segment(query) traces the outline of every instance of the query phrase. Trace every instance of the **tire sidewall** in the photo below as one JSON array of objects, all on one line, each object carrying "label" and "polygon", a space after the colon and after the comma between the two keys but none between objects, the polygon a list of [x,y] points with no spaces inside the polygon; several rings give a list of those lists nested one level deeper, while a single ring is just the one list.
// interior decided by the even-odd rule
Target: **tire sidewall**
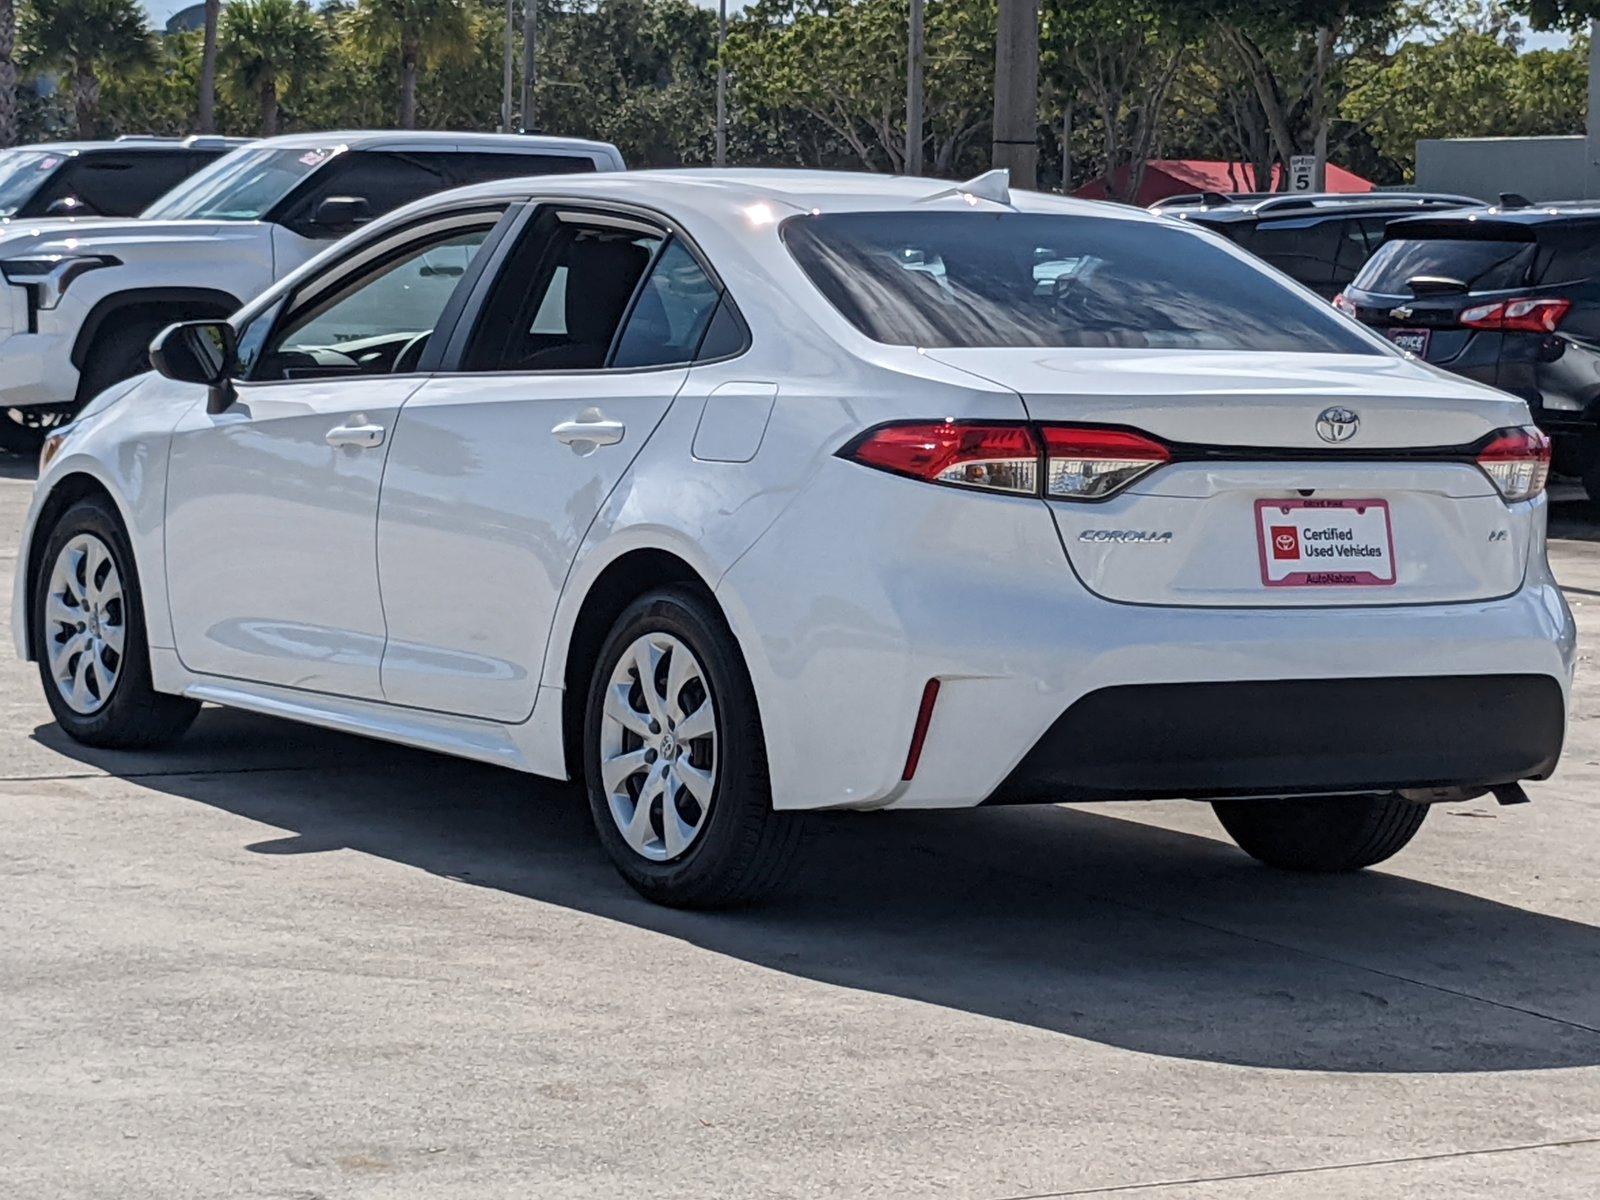
[{"label": "tire sidewall", "polygon": [[[583,773],[593,821],[602,844],[622,875],[647,897],[668,902],[717,878],[737,855],[751,806],[771,807],[759,721],[754,719],[755,696],[733,638],[712,607],[691,590],[672,588],[649,593],[628,607],[617,621],[597,657],[586,698],[583,738]],[[717,750],[716,778],[704,828],[689,849],[675,859],[661,863],[644,858],[628,845],[614,821],[599,769],[602,712],[606,688],[623,652],[639,637],[650,632],[665,632],[681,640],[699,661],[708,680],[716,718]],[[747,705],[747,720],[733,719]]]},{"label": "tire sidewall", "polygon": [[[131,549],[119,519],[106,500],[93,497],[74,503],[57,521],[48,535],[31,590],[32,602],[31,638],[47,701],[58,723],[76,739],[94,742],[113,736],[126,720],[126,711],[150,691],[150,672],[141,592]],[[124,600],[124,650],[110,700],[90,715],[76,712],[62,698],[50,670],[45,613],[46,594],[55,564],[66,542],[84,532],[99,538],[108,549],[122,584]]]}]

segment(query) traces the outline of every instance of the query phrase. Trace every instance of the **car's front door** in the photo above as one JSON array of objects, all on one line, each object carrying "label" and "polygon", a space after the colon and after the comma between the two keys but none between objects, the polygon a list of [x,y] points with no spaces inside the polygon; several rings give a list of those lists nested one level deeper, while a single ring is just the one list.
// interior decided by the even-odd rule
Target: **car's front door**
[{"label": "car's front door", "polygon": [[387,466],[379,516],[378,563],[389,636],[381,671],[384,695],[390,702],[509,722],[526,719],[533,707],[550,624],[565,577],[590,524],[681,388],[720,298],[720,291],[688,245],[647,221],[547,208],[536,210],[485,290],[477,316],[448,367],[409,398],[400,415]]},{"label": "car's front door", "polygon": [[247,326],[241,336],[241,376],[235,400],[219,413],[197,403],[175,430],[169,464],[166,527],[168,589],[177,649],[184,665],[195,672],[355,697],[380,698],[379,669],[385,633],[375,562],[375,526],[383,465],[399,408],[427,377],[417,369],[429,336],[500,214],[480,211],[442,216],[368,241],[297,289],[277,312],[262,314],[268,330]]}]

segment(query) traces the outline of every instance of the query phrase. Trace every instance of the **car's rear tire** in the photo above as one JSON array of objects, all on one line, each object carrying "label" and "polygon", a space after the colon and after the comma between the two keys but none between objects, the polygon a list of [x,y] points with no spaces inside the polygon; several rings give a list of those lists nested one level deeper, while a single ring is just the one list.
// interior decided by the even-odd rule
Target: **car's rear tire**
[{"label": "car's rear tire", "polygon": [[1305,872],[1347,872],[1388,860],[1411,840],[1427,816],[1428,806],[1390,795],[1215,801],[1212,807],[1225,830],[1242,850],[1264,863],[1282,869]]},{"label": "car's rear tire", "polygon": [[92,495],[70,506],[48,532],[33,585],[32,643],[48,703],[60,727],[75,740],[91,746],[110,748],[149,748],[169,742],[184,733],[200,708],[195,701],[154,691],[151,683],[150,660],[140,591],[131,549],[117,513],[107,499]]},{"label": "car's rear tire", "polygon": [[1581,463],[1581,481],[1589,500],[1600,504],[1600,445],[1587,446],[1585,455]]},{"label": "car's rear tire", "polygon": [[794,860],[802,830],[799,816],[774,811],[756,697],[739,649],[716,606],[696,588],[676,586],[655,590],[636,600],[618,617],[594,664],[585,710],[583,767],[592,815],[601,842],[622,877],[645,898],[672,907],[707,909],[747,905],[780,886]]}]

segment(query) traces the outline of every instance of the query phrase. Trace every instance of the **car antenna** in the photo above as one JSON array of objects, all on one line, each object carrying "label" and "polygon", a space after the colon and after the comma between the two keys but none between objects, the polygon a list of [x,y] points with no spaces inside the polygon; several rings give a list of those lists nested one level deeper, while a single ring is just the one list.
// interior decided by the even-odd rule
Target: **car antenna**
[{"label": "car antenna", "polygon": [[925,203],[957,196],[967,196],[1009,206],[1011,202],[1009,191],[1009,169],[997,168],[981,174],[950,188],[943,189],[918,199],[915,203]]},{"label": "car antenna", "polygon": [[1522,194],[1514,192],[1500,192],[1499,197],[1499,206],[1503,209],[1516,209],[1533,207],[1533,202]]}]

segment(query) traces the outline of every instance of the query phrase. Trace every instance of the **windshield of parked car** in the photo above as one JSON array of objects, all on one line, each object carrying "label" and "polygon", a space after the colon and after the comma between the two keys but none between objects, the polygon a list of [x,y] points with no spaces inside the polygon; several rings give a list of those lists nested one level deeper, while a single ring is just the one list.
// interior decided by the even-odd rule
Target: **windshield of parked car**
[{"label": "windshield of parked car", "polygon": [[783,225],[783,239],[807,275],[833,306],[863,333],[880,342],[931,347],[1104,347],[1382,353],[1339,315],[1202,233],[1165,223],[1075,215],[960,212],[872,212],[796,216]]},{"label": "windshield of parked car", "polygon": [[59,152],[11,150],[0,156],[0,217],[12,217],[38,190],[56,169],[69,157]]},{"label": "windshield of parked car", "polygon": [[240,149],[221,158],[156,200],[142,215],[147,218],[179,220],[259,220],[309,174],[333,158],[339,148]]},{"label": "windshield of parked car", "polygon": [[1458,238],[1400,239],[1386,240],[1353,281],[1352,287],[1363,291],[1404,296],[1414,294],[1409,281],[1424,276],[1458,281],[1469,289],[1481,291],[1513,289],[1527,285],[1536,247],[1533,242]]}]

